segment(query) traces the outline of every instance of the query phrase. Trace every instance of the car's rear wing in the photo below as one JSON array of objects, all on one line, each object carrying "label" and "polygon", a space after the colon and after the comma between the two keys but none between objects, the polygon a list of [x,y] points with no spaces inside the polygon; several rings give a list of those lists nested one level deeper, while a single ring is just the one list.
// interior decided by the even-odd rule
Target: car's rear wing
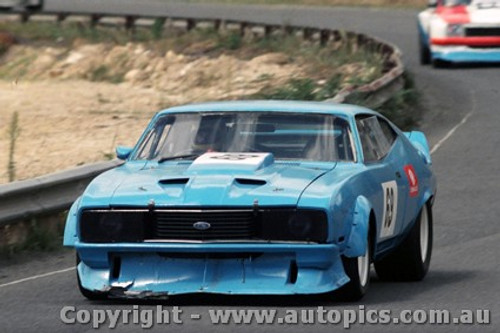
[{"label": "car's rear wing", "polygon": [[403,132],[417,150],[422,154],[422,156],[427,164],[432,164],[432,162],[430,150],[428,143],[428,142],[424,133],[419,131],[413,131],[409,132]]}]

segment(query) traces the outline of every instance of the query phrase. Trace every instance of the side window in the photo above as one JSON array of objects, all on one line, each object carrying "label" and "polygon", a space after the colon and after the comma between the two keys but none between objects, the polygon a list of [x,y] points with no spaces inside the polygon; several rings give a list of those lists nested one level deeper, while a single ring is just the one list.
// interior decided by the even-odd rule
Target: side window
[{"label": "side window", "polygon": [[375,116],[357,116],[356,122],[362,146],[365,162],[371,162],[380,160],[387,155],[397,137],[397,135],[386,121]]},{"label": "side window", "polygon": [[397,137],[397,134],[391,126],[387,121],[381,118],[378,118],[379,123],[382,130],[387,140],[390,144],[392,147],[392,144],[396,141]]}]

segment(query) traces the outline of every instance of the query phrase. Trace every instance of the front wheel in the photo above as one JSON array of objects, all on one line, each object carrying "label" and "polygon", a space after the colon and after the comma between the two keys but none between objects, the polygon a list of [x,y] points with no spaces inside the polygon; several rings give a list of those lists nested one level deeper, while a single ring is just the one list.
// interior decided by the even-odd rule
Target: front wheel
[{"label": "front wheel", "polygon": [[367,292],[370,282],[370,272],[372,252],[372,244],[370,235],[368,232],[368,237],[367,244],[364,255],[355,258],[343,257],[342,258],[344,269],[350,280],[347,284],[342,287],[338,292],[339,298],[346,301],[356,301],[362,298]]},{"label": "front wheel", "polygon": [[428,271],[430,263],[432,251],[433,232],[432,209],[430,203],[426,203],[422,208],[407,238],[390,254],[375,263],[375,269],[380,280],[404,281],[418,281],[423,279]]},{"label": "front wheel", "polygon": [[419,40],[420,61],[420,63],[423,65],[427,65],[431,63],[432,59],[430,49],[426,42],[424,41],[423,37],[420,37]]}]

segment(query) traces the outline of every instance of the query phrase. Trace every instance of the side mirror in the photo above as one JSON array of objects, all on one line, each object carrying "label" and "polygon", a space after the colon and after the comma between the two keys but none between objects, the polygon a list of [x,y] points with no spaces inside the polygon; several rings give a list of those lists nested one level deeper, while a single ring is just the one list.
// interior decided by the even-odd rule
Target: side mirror
[{"label": "side mirror", "polygon": [[130,155],[133,149],[133,148],[121,146],[117,146],[119,147],[116,147],[116,154],[118,159],[123,160],[127,160]]},{"label": "side mirror", "polygon": [[436,8],[438,4],[438,0],[429,0],[428,3],[428,8]]}]

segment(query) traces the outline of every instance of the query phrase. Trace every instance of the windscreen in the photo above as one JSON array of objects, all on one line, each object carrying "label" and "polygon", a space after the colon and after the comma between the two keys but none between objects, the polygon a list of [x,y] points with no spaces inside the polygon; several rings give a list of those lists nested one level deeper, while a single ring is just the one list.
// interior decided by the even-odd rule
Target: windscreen
[{"label": "windscreen", "polygon": [[167,159],[184,158],[193,158],[207,152],[265,152],[272,153],[276,159],[319,161],[350,161],[354,159],[350,128],[347,120],[332,115],[270,112],[208,112],[204,113],[187,113],[167,114],[158,118],[150,130],[139,144],[134,159],[163,161]]},{"label": "windscreen", "polygon": [[470,5],[471,1],[472,0],[444,0],[445,5],[448,6],[455,6],[466,5]]}]

